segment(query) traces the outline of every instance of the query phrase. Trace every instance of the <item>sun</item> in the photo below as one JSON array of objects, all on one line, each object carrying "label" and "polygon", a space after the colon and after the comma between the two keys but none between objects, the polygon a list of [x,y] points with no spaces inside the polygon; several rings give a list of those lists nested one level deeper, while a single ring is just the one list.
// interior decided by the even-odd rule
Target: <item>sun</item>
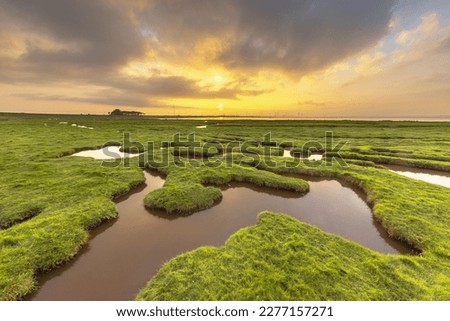
[{"label": "sun", "polygon": [[212,82],[217,83],[215,84],[220,84],[225,82],[225,78],[220,74],[219,73],[215,73],[212,78]]}]

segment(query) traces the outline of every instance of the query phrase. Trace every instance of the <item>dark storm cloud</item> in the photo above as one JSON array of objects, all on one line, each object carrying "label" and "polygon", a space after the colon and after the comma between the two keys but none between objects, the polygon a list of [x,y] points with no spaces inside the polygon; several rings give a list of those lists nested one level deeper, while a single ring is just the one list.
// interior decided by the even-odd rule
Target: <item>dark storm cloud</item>
[{"label": "dark storm cloud", "polygon": [[[155,77],[144,81],[122,76],[118,70],[135,58],[143,58],[149,49],[156,54],[155,60],[162,59],[170,63],[170,59],[176,59],[178,63],[191,54],[194,47],[206,37],[214,37],[222,40],[217,56],[203,58],[230,68],[251,69],[261,69],[268,67],[301,74],[316,70],[357,52],[379,40],[386,32],[395,0],[364,1],[360,0],[226,0],[73,0],[0,0],[0,41],[10,30],[13,24],[26,38],[29,33],[35,35],[26,40],[26,52],[15,58],[0,56],[0,81],[10,83],[47,84],[52,82],[101,86],[110,88],[109,92],[100,92],[111,98],[90,98],[90,102],[128,101],[132,105],[138,106],[152,100],[166,97],[223,98],[236,99],[240,95],[257,95],[263,92],[256,90],[245,90],[235,84],[229,84],[219,91],[202,87],[194,80],[181,77]],[[57,45],[52,49],[36,41],[36,35],[44,36]]]},{"label": "dark storm cloud", "polygon": [[196,109],[195,107],[176,105],[170,105],[159,102],[155,100],[151,100],[147,97],[143,95],[137,96],[132,96],[126,95],[122,92],[118,92],[112,93],[109,91],[103,93],[99,91],[99,95],[82,97],[76,96],[57,95],[37,94],[25,93],[13,95],[13,96],[34,100],[46,101],[77,102],[93,104],[97,104],[115,106],[140,107],[165,108],[165,107],[169,108],[186,109]]},{"label": "dark storm cloud", "polygon": [[69,95],[24,93],[16,94],[14,96],[35,100],[54,101],[66,101],[110,105],[122,105],[138,107],[152,106],[155,107],[166,107],[167,105],[157,102],[157,99],[168,97],[175,98],[198,98],[196,99],[218,98],[237,99],[239,95],[259,95],[263,91],[248,91],[242,90],[237,86],[232,85],[219,90],[208,90],[208,88],[199,88],[197,84],[192,80],[181,77],[158,77],[145,80],[132,80],[128,78],[119,78],[102,81],[104,82],[97,81],[94,85],[101,85],[109,88],[99,90],[94,94],[90,93],[82,97]]},{"label": "dark storm cloud", "polygon": [[263,93],[262,91],[255,91],[243,90],[236,85],[232,84],[221,89],[217,90],[205,87],[200,88],[196,82],[190,79],[182,77],[154,77],[147,80],[122,78],[114,79],[104,82],[113,88],[119,88],[125,93],[138,95],[144,93],[154,98],[162,98],[166,97],[179,98],[195,98],[199,99],[214,98],[218,98],[237,99],[238,95],[257,95]]},{"label": "dark storm cloud", "polygon": [[244,68],[256,68],[271,67],[303,73],[313,71],[356,53],[380,39],[386,33],[396,0],[365,1],[361,0],[342,0],[338,1],[324,0],[231,0],[227,1],[213,0],[177,0],[171,1],[153,0],[143,16],[148,28],[158,35],[159,43],[164,47],[165,41],[170,42],[179,54],[187,54],[199,39],[206,36],[216,36],[224,38],[224,49],[216,59],[227,67]]},{"label": "dark storm cloud", "polygon": [[25,58],[28,61],[36,63],[69,63],[82,66],[100,66],[120,64],[126,62],[129,58],[142,55],[145,48],[140,34],[129,17],[124,7],[113,1],[103,0],[88,1],[84,0],[0,0],[0,4],[5,11],[28,31],[44,34],[63,44],[69,44],[75,46],[74,50],[68,50],[46,51],[35,47],[33,43],[29,43],[29,50]]},{"label": "dark storm cloud", "polygon": [[[87,96],[83,97],[66,95],[41,94],[25,93],[15,94],[14,96],[31,100],[48,101],[80,102],[85,103],[95,104],[110,105],[115,106],[120,105],[138,107],[143,107],[155,104],[155,102],[151,102],[144,96],[134,96],[124,95],[123,92],[116,93],[116,92],[113,93],[109,90],[104,92],[100,92],[94,96]],[[159,104],[158,107],[162,107]]]},{"label": "dark storm cloud", "polygon": [[[126,6],[132,2],[107,0],[88,1],[74,0],[44,0],[40,1],[28,0],[21,1],[0,0],[0,4],[8,24],[14,23],[27,32],[47,37],[57,44],[62,44],[64,49],[49,49],[40,47],[31,40],[27,41],[27,51],[18,59],[0,57],[0,64],[3,68],[0,72],[0,81],[10,83],[33,83],[46,84],[64,82],[110,87],[107,91],[98,93],[108,98],[95,97],[85,98],[73,97],[63,97],[56,95],[43,95],[33,98],[47,100],[66,100],[108,104],[127,103],[133,106],[144,106],[150,99],[167,97],[214,98],[224,98],[235,99],[240,95],[262,93],[258,91],[246,91],[234,86],[216,90],[200,88],[194,80],[181,77],[154,77],[146,80],[128,78],[119,75],[118,69],[133,58],[143,56],[146,48],[149,48],[148,40],[143,35],[146,31],[138,27],[131,17],[131,7]],[[7,24],[5,19],[3,25]]]}]

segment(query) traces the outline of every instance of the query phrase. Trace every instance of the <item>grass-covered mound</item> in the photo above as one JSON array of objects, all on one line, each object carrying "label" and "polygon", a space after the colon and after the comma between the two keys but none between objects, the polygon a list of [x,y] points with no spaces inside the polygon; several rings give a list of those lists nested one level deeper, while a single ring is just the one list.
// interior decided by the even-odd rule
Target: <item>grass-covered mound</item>
[{"label": "grass-covered mound", "polygon": [[289,217],[267,213],[261,215],[257,226],[241,230],[231,237],[223,248],[206,247],[184,254],[169,261],[138,295],[138,300],[446,300],[450,298],[450,190],[444,187],[409,179],[383,169],[354,166],[345,167],[291,168],[276,167],[263,169],[283,173],[294,173],[341,178],[353,183],[366,192],[368,202],[372,205],[375,218],[380,221],[392,237],[406,241],[423,251],[419,256],[381,255],[339,236],[334,236]]},{"label": "grass-covered mound", "polygon": [[210,168],[205,166],[197,167],[190,165],[188,162],[184,168],[180,168],[176,166],[172,166],[166,171],[167,177],[164,187],[149,193],[144,200],[146,207],[151,208],[162,209],[169,213],[176,213],[182,215],[187,215],[210,207],[223,196],[219,188],[205,185],[215,185],[219,186],[232,182],[246,182],[261,186],[298,192],[299,196],[306,193],[309,189],[308,184],[302,180],[287,177],[283,177],[269,172],[257,170],[253,168],[236,165],[229,167],[223,165],[219,167]]},{"label": "grass-covered mound", "polygon": [[[2,188],[9,191],[0,201],[0,221],[6,228],[0,231],[0,299],[16,299],[30,292],[36,287],[35,274],[39,271],[51,269],[74,256],[89,239],[88,230],[106,220],[115,218],[117,214],[115,206],[111,199],[114,195],[124,194],[134,186],[144,181],[143,173],[136,167],[119,171],[100,167],[98,161],[76,158],[70,158],[63,160],[54,160],[41,164],[35,164],[23,184],[19,186],[12,177],[9,184],[5,182]],[[34,216],[24,221],[31,208],[40,209]]]},{"label": "grass-covered mound", "polygon": [[285,215],[264,212],[259,215],[258,225],[243,229],[231,236],[222,248],[205,247],[180,255],[164,265],[159,272],[137,296],[137,300],[399,300],[448,299],[448,288],[430,287],[430,276],[438,276],[425,257],[395,256],[377,254],[355,243],[325,232]]}]

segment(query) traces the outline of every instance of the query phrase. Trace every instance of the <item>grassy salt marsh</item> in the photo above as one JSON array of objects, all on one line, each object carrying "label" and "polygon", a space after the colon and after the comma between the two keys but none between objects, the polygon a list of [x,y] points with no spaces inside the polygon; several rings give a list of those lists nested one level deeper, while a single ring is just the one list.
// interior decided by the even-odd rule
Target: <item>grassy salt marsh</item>
[{"label": "grassy salt marsh", "polygon": [[[422,252],[417,256],[381,255],[341,237],[329,234],[292,218],[267,212],[261,213],[257,224],[237,232],[221,248],[204,247],[174,258],[165,264],[137,296],[142,300],[449,300],[450,294],[450,189],[407,178],[383,169],[382,165],[393,164],[450,171],[450,123],[327,121],[279,121],[209,120],[207,128],[196,129],[204,120],[162,120],[147,118],[0,114],[0,134],[3,138],[0,151],[0,300],[17,300],[37,289],[36,275],[71,260],[88,241],[90,229],[117,216],[113,198],[130,190],[145,180],[140,167],[156,167],[168,177],[165,186],[148,194],[144,206],[162,209],[177,215],[195,215],[196,211],[212,206],[221,196],[219,186],[232,181],[243,181],[270,187],[295,191],[300,195],[308,192],[308,185],[303,181],[279,175],[293,173],[342,178],[363,189],[375,216],[392,235],[413,245]],[[275,165],[257,164],[255,154],[265,154],[264,135],[270,132],[272,141],[304,152],[305,143],[312,141],[324,142],[325,132],[332,131],[335,141],[347,142],[340,153],[349,166],[334,165],[309,167],[287,158],[274,156]],[[230,162],[230,153],[216,153],[214,167],[193,159],[183,168],[178,166],[187,159],[173,156],[176,147],[166,145],[178,132],[183,139],[195,131],[197,141],[226,146],[231,142],[252,142],[255,149],[243,155],[235,151]],[[112,162],[67,156],[78,151],[98,148],[104,145],[121,145],[124,133],[128,133],[132,143],[124,145],[124,151],[145,151],[145,157],[131,159],[128,166],[111,166]],[[165,156],[171,165],[167,168],[160,165]],[[326,159],[335,155],[328,150],[324,150]],[[147,142],[152,142],[156,149],[149,151]],[[160,146],[169,146],[166,153]]]}]

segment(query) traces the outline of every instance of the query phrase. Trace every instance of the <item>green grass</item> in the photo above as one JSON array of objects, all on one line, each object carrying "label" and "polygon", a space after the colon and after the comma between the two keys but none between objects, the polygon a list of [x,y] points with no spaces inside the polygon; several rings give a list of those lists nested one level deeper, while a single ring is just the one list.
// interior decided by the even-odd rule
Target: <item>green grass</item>
[{"label": "green grass", "polygon": [[418,256],[381,255],[340,237],[329,234],[289,217],[267,213],[262,213],[257,226],[241,230],[231,237],[222,248],[203,248],[184,254],[169,261],[138,295],[138,300],[446,300],[450,299],[450,230],[450,189],[408,179],[382,169],[351,166],[347,168],[335,167],[325,167],[312,170],[304,167],[285,169],[278,167],[274,169],[262,168],[280,173],[298,173],[318,176],[339,177],[355,184],[366,192],[368,202],[372,205],[375,218],[380,221],[393,237],[407,241],[424,252]]},{"label": "green grass", "polygon": [[[11,179],[8,183],[2,182],[2,191],[5,195],[0,202],[2,226],[12,226],[0,231],[0,299],[15,299],[28,293],[36,287],[34,276],[37,271],[50,269],[74,256],[89,237],[87,230],[101,223],[102,221],[117,217],[115,205],[111,200],[112,196],[126,193],[133,186],[143,182],[143,174],[136,168],[120,171],[101,168],[99,163],[91,160],[70,158],[62,160],[52,160],[34,165],[23,179],[24,184],[18,184]],[[28,217],[33,208],[36,210],[33,218],[19,224],[14,224]],[[2,181],[9,177],[3,176]]]},{"label": "green grass", "polygon": [[176,166],[172,166],[166,171],[167,177],[164,187],[148,194],[144,201],[146,207],[151,208],[162,209],[169,213],[176,213],[182,215],[187,215],[197,211],[211,207],[217,201],[223,197],[220,188],[204,185],[224,185],[231,182],[246,182],[261,186],[294,191],[304,195],[309,189],[308,184],[302,180],[285,177],[281,177],[275,174],[268,172],[259,171],[253,168],[235,165],[231,168],[224,166],[210,168],[206,166],[197,167],[188,162],[185,168],[181,168]]},{"label": "green grass", "polygon": [[[257,225],[243,229],[231,236],[222,248],[205,247],[180,255],[162,267],[160,271],[138,295],[137,300],[324,300],[395,300],[419,298],[426,296],[427,290],[426,282],[419,276],[430,271],[420,258],[382,256],[354,243],[324,232],[285,215],[263,212],[259,216]],[[410,266],[414,266],[414,274],[409,274]]]},{"label": "green grass", "polygon": [[[36,275],[41,271],[51,269],[71,259],[89,239],[89,229],[117,215],[112,198],[125,193],[145,179],[138,165],[157,168],[167,176],[166,186],[149,194],[145,199],[146,205],[185,215],[210,206],[222,196],[219,187],[232,181],[243,181],[274,188],[294,190],[301,194],[307,191],[307,184],[302,181],[277,175],[290,172],[343,178],[361,187],[366,193],[375,216],[393,236],[406,240],[424,251],[421,256],[402,256],[380,255],[343,238],[327,234],[318,229],[282,215],[263,213],[257,225],[238,232],[221,248],[202,248],[182,255],[168,262],[141,292],[138,299],[278,299],[362,299],[377,300],[450,299],[450,197],[448,189],[409,179],[379,168],[378,164],[397,163],[449,171],[450,145],[450,123],[318,121],[209,121],[208,128],[196,131],[195,126],[203,124],[202,120],[167,120],[92,116],[32,115],[0,114],[0,244],[0,300],[17,300],[37,288]],[[323,143],[326,131],[333,131],[336,144],[339,139],[346,142],[342,154],[350,166],[285,168],[294,160],[275,156],[277,164],[273,167],[255,164],[255,157],[268,151],[261,144],[265,133],[272,132],[272,141],[301,150],[306,142],[313,140]],[[221,147],[215,159],[222,163],[219,167],[202,165],[191,159],[184,169],[176,166],[161,167],[160,162],[163,156],[159,148],[179,133],[183,140],[195,131],[197,140]],[[131,160],[129,167],[103,167],[101,161],[66,156],[78,151],[109,145],[121,145],[124,132],[131,135],[123,150],[139,151],[155,157],[149,163],[143,158]],[[237,141],[250,141],[247,155],[229,154]],[[174,147],[170,147],[167,158],[179,164],[188,160],[173,155]],[[69,126],[73,123],[95,128],[90,130]],[[271,146],[271,155],[280,155],[280,149]],[[157,150],[148,150],[148,142],[152,142]],[[177,145],[191,147],[188,141]]]}]

